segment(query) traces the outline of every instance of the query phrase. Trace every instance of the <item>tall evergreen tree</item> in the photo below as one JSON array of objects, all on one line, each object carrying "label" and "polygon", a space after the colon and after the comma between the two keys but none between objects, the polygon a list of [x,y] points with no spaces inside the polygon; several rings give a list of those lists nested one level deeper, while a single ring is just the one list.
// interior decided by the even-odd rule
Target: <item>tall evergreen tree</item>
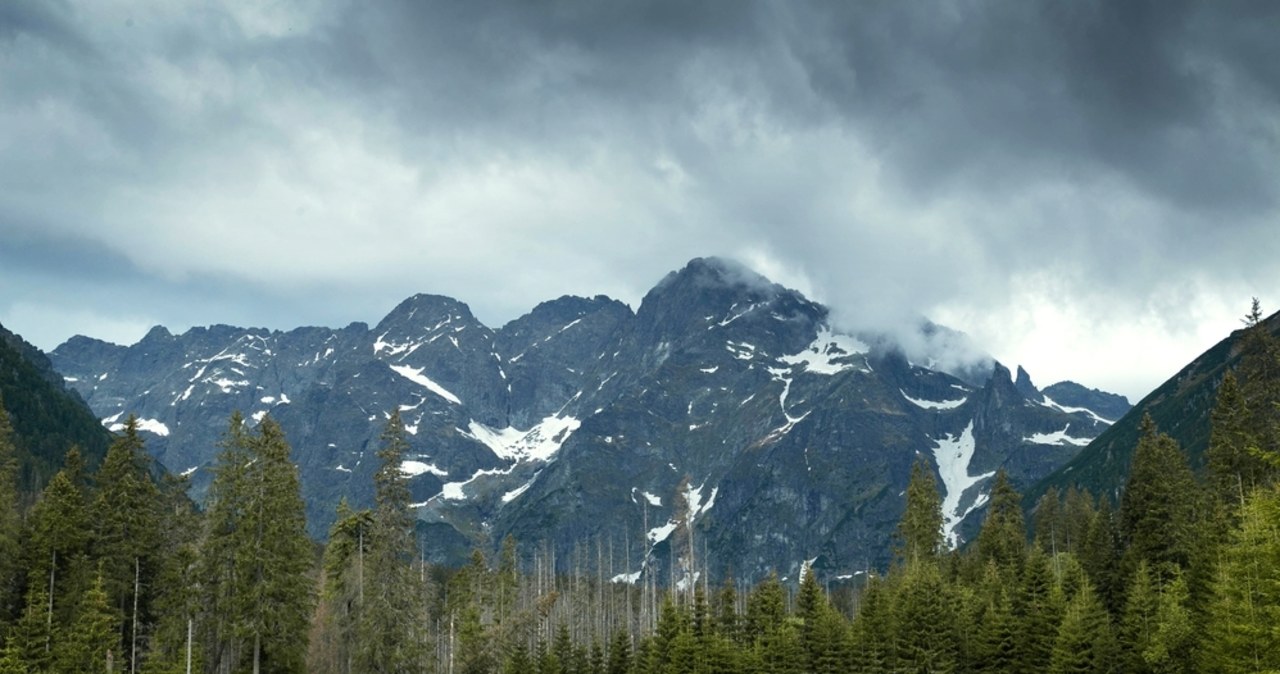
[{"label": "tall evergreen tree", "polygon": [[904,568],[894,607],[896,628],[894,645],[898,671],[947,673],[956,670],[958,649],[952,632],[955,622],[954,605],[938,569],[933,565],[917,561]]},{"label": "tall evergreen tree", "polygon": [[322,567],[324,578],[322,594],[323,609],[319,628],[323,641],[331,648],[331,658],[311,666],[313,671],[332,666],[329,670],[346,674],[353,671],[364,599],[365,562],[372,539],[370,532],[372,515],[368,509],[353,513],[344,497],[338,505],[335,520],[329,531],[329,539],[325,550]]},{"label": "tall evergreen tree", "polygon": [[1148,414],[1143,420],[1142,436],[1134,453],[1130,475],[1123,494],[1120,511],[1121,537],[1126,547],[1126,569],[1135,569],[1139,561],[1146,561],[1158,577],[1163,577],[1171,566],[1186,569],[1194,553],[1194,540],[1197,530],[1197,504],[1200,493],[1183,452],[1172,438],[1157,431],[1151,418]]},{"label": "tall evergreen tree", "polygon": [[28,592],[24,609],[20,617],[12,627],[5,641],[3,652],[0,656],[0,673],[41,674],[52,671],[54,650],[58,645],[54,631],[47,621],[47,596],[41,587],[36,586]]},{"label": "tall evergreen tree", "polygon": [[1199,662],[1200,670],[1226,673],[1280,671],[1280,650],[1275,645],[1280,642],[1280,552],[1280,490],[1270,486],[1248,497],[1240,513],[1240,523],[1232,533],[1230,541],[1221,551],[1212,588],[1213,592],[1209,605],[1205,637],[1202,641]]},{"label": "tall evergreen tree", "polygon": [[1061,552],[1067,552],[1068,548],[1065,542],[1063,528],[1064,514],[1059,493],[1056,487],[1050,487],[1038,501],[1034,511],[1035,535],[1035,542],[1047,553],[1052,555]]},{"label": "tall evergreen tree", "polygon": [[1022,572],[1021,582],[1013,604],[1014,615],[1017,626],[1018,640],[1015,646],[1016,666],[1013,671],[1026,673],[1043,672],[1049,665],[1061,616],[1061,607],[1048,558],[1037,548],[1033,548],[1028,556]]},{"label": "tall evergreen tree", "polygon": [[410,492],[401,466],[408,448],[405,428],[397,409],[391,415],[382,436],[382,448],[376,453],[381,463],[374,477],[375,503],[371,524],[372,543],[368,557],[368,586],[359,625],[357,670],[375,673],[407,672],[420,670],[423,651],[418,629],[426,618],[418,613],[420,589],[410,564],[414,557],[413,518],[409,508]]},{"label": "tall evergreen tree", "polygon": [[1086,582],[1067,605],[1052,650],[1049,670],[1052,674],[1101,673],[1109,672],[1114,663],[1115,647],[1107,612],[1094,594],[1091,587]]},{"label": "tall evergreen tree", "polygon": [[1113,615],[1118,615],[1122,607],[1125,576],[1120,568],[1121,550],[1114,512],[1108,499],[1102,497],[1088,527],[1078,557],[1102,602]]},{"label": "tall evergreen tree", "polygon": [[22,548],[19,541],[21,522],[19,509],[17,452],[14,442],[14,434],[10,419],[2,398],[0,398],[0,619],[12,615],[19,598],[18,574]]},{"label": "tall evergreen tree", "polygon": [[160,567],[162,501],[159,489],[153,478],[152,464],[140,435],[136,416],[130,415],[121,434],[111,445],[97,475],[99,489],[93,505],[93,552],[100,565],[106,591],[114,609],[122,615],[122,666],[136,672],[145,644],[142,635],[151,621],[151,606],[157,591],[156,576]]},{"label": "tall evergreen tree", "polygon": [[296,466],[289,460],[290,449],[281,428],[269,415],[259,422],[258,431],[249,444],[251,458],[245,474],[246,507],[238,527],[242,544],[236,551],[235,579],[239,586],[235,603],[239,617],[237,629],[246,647],[253,672],[295,672],[303,669],[308,619],[311,609],[311,584],[306,575],[311,565],[311,546],[305,532],[305,516]]},{"label": "tall evergreen tree", "polygon": [[59,625],[68,625],[75,606],[90,583],[89,543],[90,523],[86,497],[74,484],[67,470],[63,469],[55,475],[32,510],[26,549],[28,583],[39,584],[53,594],[56,620]]},{"label": "tall evergreen tree", "polygon": [[64,672],[107,672],[108,659],[119,653],[119,629],[120,615],[111,608],[100,575],[94,584],[86,590],[80,600],[75,620],[62,640],[55,654],[58,670]]},{"label": "tall evergreen tree", "polygon": [[1239,387],[1235,374],[1229,371],[1225,376],[1218,390],[1217,401],[1211,416],[1211,430],[1209,446],[1206,452],[1206,461],[1209,472],[1209,486],[1219,502],[1231,512],[1235,512],[1243,501],[1245,494],[1260,483],[1267,468],[1260,457],[1249,451],[1258,445],[1258,440],[1250,427],[1251,417],[1245,398]]},{"label": "tall evergreen tree", "polygon": [[934,560],[944,544],[942,531],[943,521],[940,499],[932,469],[923,457],[919,457],[913,464],[907,489],[905,510],[897,528],[895,553],[900,562],[908,562],[913,559]]},{"label": "tall evergreen tree", "polygon": [[202,600],[206,614],[202,626],[202,650],[211,669],[218,672],[230,671],[239,664],[243,651],[237,628],[240,620],[238,595],[241,590],[236,553],[245,541],[244,519],[249,503],[248,469],[252,458],[250,450],[250,435],[239,412],[234,412],[220,443],[220,451],[213,469],[213,480],[208,492],[204,520],[204,533],[198,570]]},{"label": "tall evergreen tree", "polygon": [[985,519],[977,539],[978,558],[980,562],[993,561],[1001,572],[1015,577],[1021,570],[1026,551],[1026,534],[1021,505],[1021,497],[1013,487],[1004,471],[1000,470],[996,474]]},{"label": "tall evergreen tree", "polygon": [[785,620],[785,592],[775,572],[771,572],[763,581],[756,586],[748,596],[744,626],[744,637],[750,642],[762,637],[769,631],[778,627]]}]

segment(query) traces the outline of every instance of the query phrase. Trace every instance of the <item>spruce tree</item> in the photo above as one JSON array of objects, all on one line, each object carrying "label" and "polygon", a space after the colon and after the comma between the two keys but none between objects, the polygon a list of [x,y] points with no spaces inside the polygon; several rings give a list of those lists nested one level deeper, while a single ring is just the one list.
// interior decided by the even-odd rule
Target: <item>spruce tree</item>
[{"label": "spruce tree", "polygon": [[322,569],[324,580],[321,600],[325,608],[322,622],[317,627],[332,649],[334,659],[342,672],[350,671],[355,660],[364,599],[365,563],[372,537],[370,533],[372,514],[368,509],[353,513],[344,497],[337,507],[335,520],[329,531],[329,538],[323,558]]},{"label": "spruce tree", "polygon": [[84,493],[74,485],[67,470],[63,469],[54,476],[31,512],[29,534],[26,549],[28,582],[38,584],[53,593],[56,619],[59,625],[67,625],[71,619],[72,611],[80,597],[90,586],[89,542],[90,524],[89,513]]},{"label": "spruce tree", "polygon": [[1158,578],[1163,578],[1174,566],[1185,569],[1192,558],[1197,529],[1196,508],[1200,491],[1187,464],[1186,458],[1174,439],[1157,431],[1150,415],[1145,415],[1142,424],[1142,436],[1134,453],[1130,475],[1123,494],[1120,513],[1121,537],[1127,548],[1125,569],[1135,569],[1139,561],[1146,561]]},{"label": "spruce tree", "polygon": [[1034,511],[1035,533],[1035,542],[1042,550],[1051,555],[1068,551],[1068,547],[1065,543],[1063,527],[1064,514],[1058,490],[1054,487],[1050,487],[1038,501]]},{"label": "spruce tree", "polygon": [[608,653],[607,674],[628,674],[631,670],[632,660],[630,636],[626,631],[620,630],[614,634]]},{"label": "spruce tree", "polygon": [[1280,671],[1280,634],[1276,631],[1280,622],[1280,489],[1268,487],[1249,496],[1241,510],[1239,524],[1232,532],[1228,544],[1221,550],[1207,612],[1207,622],[1198,662],[1200,670],[1226,673]]},{"label": "spruce tree", "polygon": [[1181,573],[1176,573],[1163,587],[1159,595],[1155,619],[1155,629],[1148,646],[1143,653],[1143,658],[1152,671],[1162,674],[1188,674],[1197,671],[1193,666],[1193,654],[1197,634],[1189,604],[1190,594],[1186,580]]},{"label": "spruce tree", "polygon": [[107,671],[106,665],[111,654],[119,654],[119,628],[120,616],[109,604],[101,576],[83,593],[76,611],[76,618],[61,641],[55,655],[58,670],[64,672],[98,672]]},{"label": "spruce tree", "polygon": [[410,491],[401,466],[408,448],[405,429],[397,409],[391,415],[382,436],[382,447],[377,453],[380,463],[374,478],[375,504],[371,524],[371,545],[368,556],[368,584],[359,624],[357,669],[369,672],[405,672],[417,669],[424,655],[416,630],[426,617],[419,614],[417,598],[422,594],[410,564],[414,556],[413,517],[409,509]]},{"label": "spruce tree", "polygon": [[1120,623],[1121,655],[1125,671],[1137,674],[1150,671],[1144,654],[1151,647],[1157,627],[1157,614],[1159,606],[1159,595],[1155,581],[1146,562],[1140,561],[1129,584],[1124,612]]},{"label": "spruce tree", "polygon": [[943,545],[941,502],[931,467],[922,456],[913,463],[906,494],[906,505],[896,533],[895,555],[900,562],[908,562],[913,559],[934,560]]},{"label": "spruce tree", "polygon": [[951,672],[956,670],[958,650],[953,634],[955,621],[954,604],[936,566],[918,561],[908,564],[902,571],[901,583],[896,596],[894,646],[898,670],[910,672]]},{"label": "spruce tree", "polygon": [[153,478],[152,464],[140,436],[136,416],[130,414],[122,434],[111,444],[97,476],[99,488],[93,506],[93,555],[98,560],[106,591],[114,609],[123,616],[121,665],[135,672],[140,662],[144,643],[142,637],[151,622],[151,611],[157,588],[156,577],[160,566],[162,501],[160,492]]},{"label": "spruce tree", "polygon": [[1120,568],[1121,550],[1114,513],[1109,500],[1102,497],[1091,520],[1082,544],[1078,557],[1102,602],[1113,615],[1118,615],[1123,605],[1125,575]]},{"label": "spruce tree", "polygon": [[200,577],[204,579],[209,632],[205,656],[210,668],[270,672],[303,671],[312,586],[306,572],[311,568],[311,544],[305,533],[305,518],[296,466],[289,460],[290,448],[280,427],[270,416],[264,417],[252,433],[246,430],[238,413],[232,417],[211,488],[207,520],[209,529],[203,549]]},{"label": "spruce tree", "polygon": [[5,640],[3,654],[0,658],[0,672],[22,672],[30,674],[39,674],[52,671],[54,652],[60,645],[56,639],[56,635],[47,620],[48,597],[42,588],[36,586],[28,591],[24,608],[19,618],[10,630]]},{"label": "spruce tree", "polygon": [[1033,548],[1026,560],[1017,594],[1013,603],[1014,616],[1017,627],[1018,640],[1015,646],[1016,665],[1013,671],[1029,673],[1043,671],[1048,667],[1061,616],[1061,600],[1054,582],[1049,560],[1039,549]]},{"label": "spruce tree", "polygon": [[744,628],[744,636],[748,643],[762,637],[771,630],[775,629],[785,620],[785,592],[775,572],[771,572],[761,583],[756,586],[748,596]]},{"label": "spruce tree", "polygon": [[863,591],[858,612],[852,624],[850,637],[851,659],[855,671],[876,673],[892,671],[897,664],[894,649],[895,616],[893,611],[895,594],[884,579],[872,576]]},{"label": "spruce tree", "polygon": [[1052,649],[1049,671],[1053,674],[1100,674],[1111,671],[1114,661],[1115,647],[1107,612],[1094,594],[1091,588],[1086,582],[1068,603]]},{"label": "spruce tree", "polygon": [[202,650],[212,671],[228,671],[238,667],[244,650],[240,637],[239,593],[243,590],[238,578],[237,555],[240,547],[247,542],[244,521],[250,498],[248,475],[250,463],[253,459],[250,450],[250,435],[239,412],[234,412],[220,443],[220,451],[213,469],[213,480],[208,492],[203,522],[204,534],[199,556],[198,571],[202,603],[206,614],[202,624]]},{"label": "spruce tree", "polygon": [[976,542],[980,562],[994,561],[998,569],[1012,577],[1016,577],[1021,570],[1026,551],[1026,535],[1021,504],[1021,497],[1009,481],[1006,473],[1001,469],[995,476],[986,516]]},{"label": "spruce tree", "polygon": [[2,397],[0,397],[0,618],[12,615],[19,596],[18,576],[22,549],[19,539],[21,526],[18,492],[18,465],[12,425]]},{"label": "spruce tree", "polygon": [[1238,510],[1247,492],[1259,484],[1267,468],[1258,456],[1250,452],[1250,447],[1258,446],[1258,440],[1250,428],[1251,415],[1234,373],[1228,371],[1218,389],[1217,401],[1211,416],[1211,431],[1209,444],[1206,454],[1206,461],[1209,472],[1209,485],[1218,502],[1233,513]]}]

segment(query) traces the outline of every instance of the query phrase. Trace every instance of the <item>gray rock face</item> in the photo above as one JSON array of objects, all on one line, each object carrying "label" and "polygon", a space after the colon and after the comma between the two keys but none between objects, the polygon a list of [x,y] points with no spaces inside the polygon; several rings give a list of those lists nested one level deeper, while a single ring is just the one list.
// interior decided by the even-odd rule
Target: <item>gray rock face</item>
[{"label": "gray rock face", "polygon": [[[305,328],[284,332],[214,326],[175,336],[157,327],[135,346],[120,347],[77,336],[50,354],[54,364],[109,427],[131,412],[144,419],[151,451],[172,471],[193,470],[197,498],[232,409],[255,421],[268,412],[280,421],[294,446],[313,534],[324,534],[340,497],[368,504],[379,435],[392,409],[399,409],[411,434],[412,454],[405,463],[429,550],[441,561],[456,561],[466,542],[492,546],[510,533],[529,548],[553,549],[564,566],[580,558],[603,559],[613,573],[668,573],[692,552],[696,566],[717,575],[731,568],[740,577],[755,578],[773,567],[788,576],[804,559],[835,575],[884,565],[913,459],[922,454],[938,468],[949,534],[957,544],[972,533],[993,472],[1004,467],[1018,485],[1030,484],[1066,461],[1115,418],[1079,404],[1112,399],[1043,393],[988,360],[963,370],[961,378],[909,362],[884,335],[846,335],[832,329],[826,308],[728,261],[700,258],[660,281],[635,310],[606,297],[553,299],[495,331],[478,322],[464,303],[423,294],[405,300],[372,329],[358,323],[339,330]],[[935,336],[946,329],[923,322],[921,329]]]}]

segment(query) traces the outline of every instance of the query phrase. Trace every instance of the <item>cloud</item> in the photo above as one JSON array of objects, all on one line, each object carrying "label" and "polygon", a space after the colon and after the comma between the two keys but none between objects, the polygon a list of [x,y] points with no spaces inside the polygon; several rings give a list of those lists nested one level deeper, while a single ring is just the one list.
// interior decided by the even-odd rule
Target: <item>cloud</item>
[{"label": "cloud", "polygon": [[[166,3],[18,3],[0,7],[0,147],[0,234],[10,246],[0,283],[59,307],[40,315],[0,300],[0,315],[27,317],[27,332],[55,335],[89,331],[81,316],[182,325],[227,322],[281,327],[373,321],[414,291],[438,292],[469,302],[482,320],[498,326],[550,296],[605,293],[634,304],[667,272],[695,256],[729,255],[831,304],[842,321],[863,328],[902,327],[924,314],[966,332],[1002,361],[1026,364],[1034,377],[1074,367],[1135,397],[1174,371],[1200,331],[1277,285],[1280,106],[1280,48],[1268,29],[1280,16],[1272,3],[741,3],[476,3],[311,1],[284,3],[221,2],[180,9]],[[1076,354],[1142,343],[1169,343],[1107,373]]]}]

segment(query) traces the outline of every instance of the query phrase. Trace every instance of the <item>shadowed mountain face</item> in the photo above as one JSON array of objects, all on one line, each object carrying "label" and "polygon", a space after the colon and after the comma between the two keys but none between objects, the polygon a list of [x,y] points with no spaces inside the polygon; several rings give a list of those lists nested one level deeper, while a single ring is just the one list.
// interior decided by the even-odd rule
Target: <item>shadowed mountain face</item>
[{"label": "shadowed mountain face", "polygon": [[[1030,485],[1063,464],[1114,421],[1123,399],[1068,383],[1041,392],[988,359],[949,374],[908,361],[883,334],[843,334],[829,323],[827,309],[736,264],[716,259],[697,259],[658,282],[636,310],[604,297],[552,299],[496,331],[478,323],[464,303],[425,294],[406,299],[375,327],[305,328],[284,332],[214,326],[175,336],[158,327],[130,348],[77,336],[53,351],[53,363],[110,427],[132,412],[142,418],[152,452],[172,471],[194,471],[197,498],[232,410],[253,420],[270,413],[287,431],[300,466],[313,534],[324,534],[340,496],[368,503],[379,435],[391,410],[400,409],[414,450],[405,462],[430,556],[453,562],[472,544],[491,546],[510,533],[524,545],[553,547],[562,565],[588,555],[620,576],[693,555],[698,567],[754,579],[772,567],[787,575],[809,558],[832,575],[849,574],[886,563],[912,461],[922,455],[938,468],[949,537],[956,542],[970,535],[994,470],[1004,467],[1018,485]],[[921,330],[934,334],[947,329],[922,321]]]}]

